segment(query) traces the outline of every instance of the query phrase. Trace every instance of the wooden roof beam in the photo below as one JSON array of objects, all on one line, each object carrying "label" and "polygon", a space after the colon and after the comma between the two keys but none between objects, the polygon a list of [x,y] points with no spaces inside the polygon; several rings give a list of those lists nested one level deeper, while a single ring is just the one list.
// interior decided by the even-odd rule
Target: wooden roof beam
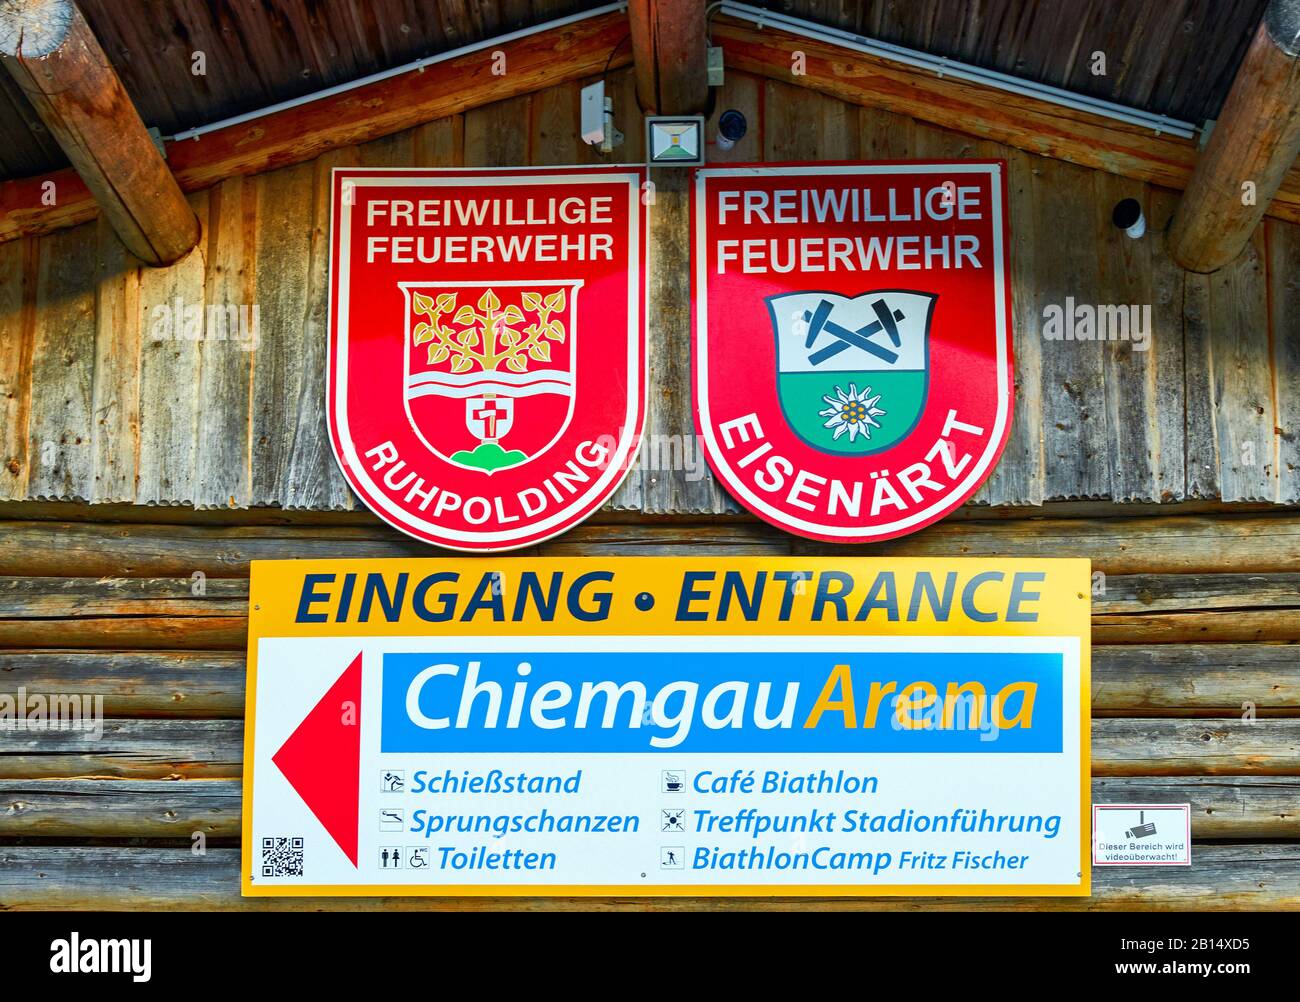
[{"label": "wooden roof beam", "polygon": [[1168,246],[1175,261],[1189,271],[1211,273],[1232,261],[1243,250],[1300,153],[1300,0],[1271,0],[1171,223]]},{"label": "wooden roof beam", "polygon": [[665,115],[695,114],[704,110],[708,97],[706,57],[706,24],[704,0],[630,0],[628,11],[638,102],[647,113]]},{"label": "wooden roof beam", "polygon": [[[199,223],[105,54],[73,0],[0,0],[0,58],[67,156],[126,247],[143,262],[156,266],[171,264],[196,246],[200,235]],[[56,184],[52,194],[56,202],[60,194]]]},{"label": "wooden roof beam", "polygon": [[[168,144],[168,162],[179,185],[186,193],[204,189],[230,177],[248,175],[314,159],[327,151],[353,146],[479,106],[626,67],[631,61],[627,20],[621,12],[612,12],[493,45],[427,65],[421,72],[412,71],[216,130],[197,138]],[[0,241],[47,233],[96,218],[96,202],[75,172],[64,170],[47,175],[0,182]],[[52,179],[57,183],[59,201],[51,206],[42,199],[43,185]],[[505,55],[509,72],[501,73],[497,51]]]}]

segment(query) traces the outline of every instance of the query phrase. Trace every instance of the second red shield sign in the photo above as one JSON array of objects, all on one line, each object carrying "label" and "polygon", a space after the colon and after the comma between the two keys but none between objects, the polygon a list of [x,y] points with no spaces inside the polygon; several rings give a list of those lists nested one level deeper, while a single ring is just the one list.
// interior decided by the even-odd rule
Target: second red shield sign
[{"label": "second red shield sign", "polygon": [[709,462],[724,486],[757,516],[800,535],[837,542],[877,541],[915,531],[951,512],[977,490],[999,457],[1012,419],[1010,303],[1003,167],[999,162],[754,166],[699,169],[693,191],[694,365],[697,425]]}]

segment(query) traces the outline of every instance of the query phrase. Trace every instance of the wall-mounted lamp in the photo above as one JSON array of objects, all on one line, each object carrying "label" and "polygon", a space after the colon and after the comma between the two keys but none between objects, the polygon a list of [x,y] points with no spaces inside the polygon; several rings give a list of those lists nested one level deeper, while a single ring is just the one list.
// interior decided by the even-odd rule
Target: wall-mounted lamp
[{"label": "wall-mounted lamp", "polygon": [[646,121],[646,137],[647,163],[656,166],[694,166],[704,164],[703,116],[670,117],[666,116],[647,116]]}]

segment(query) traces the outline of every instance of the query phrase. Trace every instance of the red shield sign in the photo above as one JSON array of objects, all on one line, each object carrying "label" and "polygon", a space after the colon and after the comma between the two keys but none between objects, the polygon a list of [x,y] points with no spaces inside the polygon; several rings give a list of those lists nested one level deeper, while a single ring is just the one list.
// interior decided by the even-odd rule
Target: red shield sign
[{"label": "red shield sign", "polygon": [[699,168],[692,193],[694,360],[697,429],[712,468],[730,492],[759,517],[802,536],[838,542],[864,542],[904,535],[942,518],[972,495],[992,470],[1006,441],[1012,410],[1012,359],[1004,165],[998,162],[791,165]]},{"label": "red shield sign", "polygon": [[609,499],[633,459],[644,416],[645,216],[638,168],[595,168],[546,170],[337,169],[334,174],[328,411],[333,450],[351,487],[376,514],[408,534],[449,548],[487,551],[517,548],[563,533]]}]

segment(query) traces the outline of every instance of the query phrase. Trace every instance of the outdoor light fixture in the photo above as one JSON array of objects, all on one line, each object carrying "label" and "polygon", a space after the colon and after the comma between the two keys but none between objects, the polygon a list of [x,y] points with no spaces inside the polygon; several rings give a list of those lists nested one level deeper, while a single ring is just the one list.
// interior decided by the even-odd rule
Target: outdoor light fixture
[{"label": "outdoor light fixture", "polygon": [[657,166],[697,166],[704,163],[703,116],[671,117],[650,117],[646,118],[646,135],[647,163]]},{"label": "outdoor light fixture", "polygon": [[1140,203],[1134,198],[1125,198],[1116,204],[1112,213],[1112,221],[1115,226],[1121,229],[1132,239],[1139,239],[1145,234],[1146,222]]},{"label": "outdoor light fixture", "polygon": [[747,134],[747,121],[743,113],[734,109],[727,109],[719,118],[716,142],[720,150],[731,150],[737,142]]}]

